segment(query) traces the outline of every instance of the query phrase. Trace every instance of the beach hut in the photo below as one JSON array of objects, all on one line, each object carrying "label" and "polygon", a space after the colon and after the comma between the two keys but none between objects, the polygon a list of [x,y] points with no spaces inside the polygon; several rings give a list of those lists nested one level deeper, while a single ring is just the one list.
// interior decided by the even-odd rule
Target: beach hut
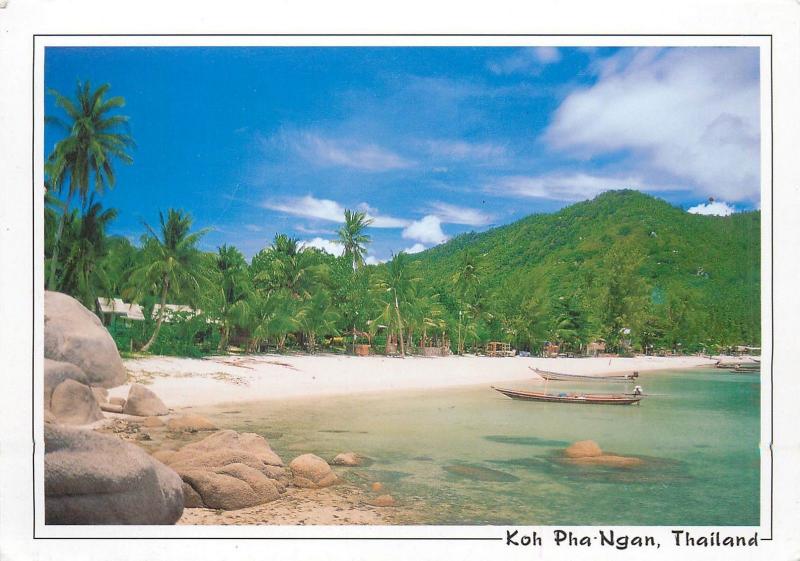
[{"label": "beach hut", "polygon": [[586,355],[596,357],[598,356],[606,351],[606,343],[603,339],[599,339],[588,344],[586,350]]},{"label": "beach hut", "polygon": [[97,297],[97,309],[102,320],[105,325],[113,324],[118,318],[126,320],[141,321],[145,320],[143,311],[140,305],[126,302],[119,298],[115,298]]},{"label": "beach hut", "polygon": [[487,344],[486,352],[487,356],[494,357],[508,357],[516,355],[516,351],[512,349],[509,343],[498,342],[494,341]]}]

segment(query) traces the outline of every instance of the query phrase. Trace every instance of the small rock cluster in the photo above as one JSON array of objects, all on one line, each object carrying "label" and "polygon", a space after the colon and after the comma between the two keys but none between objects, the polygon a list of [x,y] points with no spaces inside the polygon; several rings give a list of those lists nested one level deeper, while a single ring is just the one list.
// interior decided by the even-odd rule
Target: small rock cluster
[{"label": "small rock cluster", "polygon": [[[181,517],[184,507],[235,510],[267,503],[280,497],[289,485],[317,490],[334,484],[339,480],[327,461],[311,453],[294,458],[287,467],[261,435],[219,429],[212,421],[194,414],[175,416],[156,394],[142,384],[131,384],[127,397],[109,396],[108,390],[126,382],[126,373],[114,341],[97,317],[73,298],[61,293],[45,292],[44,416],[45,420],[45,516],[46,524],[173,524]],[[173,439],[171,446],[196,432],[215,431],[176,450],[165,447],[151,454],[129,441],[154,441],[149,433],[162,430]],[[360,466],[370,459],[350,451],[336,456],[331,463],[340,466]],[[380,494],[368,503],[374,506],[394,506],[394,500],[389,494]],[[371,488],[376,494],[384,490],[379,482]],[[102,434],[82,425],[91,425],[110,434]],[[114,414],[102,424],[103,412]]]},{"label": "small rock cluster", "polygon": [[[181,479],[176,473],[151,457],[142,449],[115,436],[104,435],[78,426],[91,424],[104,419],[103,410],[120,413],[133,400],[136,404],[137,397],[130,395],[127,400],[108,399],[107,388],[119,386],[126,381],[126,372],[113,339],[97,317],[73,298],[56,292],[45,292],[44,369],[45,511],[45,523],[50,524],[173,524],[181,517],[184,502]],[[110,427],[116,434],[135,432],[128,423]]]}]

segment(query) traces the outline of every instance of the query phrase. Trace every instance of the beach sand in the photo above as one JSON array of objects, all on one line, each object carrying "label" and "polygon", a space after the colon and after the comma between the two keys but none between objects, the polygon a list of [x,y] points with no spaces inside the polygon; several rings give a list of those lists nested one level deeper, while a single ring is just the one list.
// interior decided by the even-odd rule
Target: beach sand
[{"label": "beach sand", "polygon": [[200,508],[187,508],[177,523],[183,525],[246,525],[250,524],[289,525],[381,525],[403,523],[404,507],[378,507],[367,504],[370,499],[368,493],[355,486],[345,484],[321,489],[304,489],[291,487],[277,500],[253,507],[232,511],[223,511]]},{"label": "beach sand", "polygon": [[396,358],[379,356],[363,357],[322,354],[318,355],[271,355],[210,357],[201,359],[170,357],[156,357],[126,360],[124,364],[129,372],[129,383],[110,390],[108,395],[126,397],[131,381],[146,384],[170,407],[177,408],[227,403],[404,390],[431,389],[537,379],[528,367],[534,367],[550,371],[587,375],[690,368],[714,365],[713,359],[698,356],[668,357],[639,356],[631,358],[525,358],[521,357],[501,358],[470,356]]}]

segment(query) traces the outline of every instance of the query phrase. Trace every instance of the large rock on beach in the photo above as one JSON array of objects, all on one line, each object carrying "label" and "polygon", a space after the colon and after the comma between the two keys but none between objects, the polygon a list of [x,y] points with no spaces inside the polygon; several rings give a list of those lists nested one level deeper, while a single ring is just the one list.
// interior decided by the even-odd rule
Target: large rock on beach
[{"label": "large rock on beach", "polygon": [[127,375],[115,343],[113,339],[98,317],[73,298],[62,293],[46,291],[44,305],[45,318],[44,331],[44,350],[45,358],[72,364],[80,368],[87,377],[89,385],[109,388],[121,385],[125,382]]},{"label": "large rock on beach", "polygon": [[64,381],[53,390],[49,409],[59,423],[78,425],[89,424],[104,418],[101,410],[90,387],[70,379]]},{"label": "large rock on beach", "polygon": [[52,394],[56,387],[66,380],[72,380],[88,386],[89,380],[83,371],[78,367],[70,363],[52,360],[46,358],[44,361],[44,410],[50,410]]},{"label": "large rock on beach", "polygon": [[289,476],[281,458],[272,450],[265,438],[253,433],[238,433],[232,430],[220,430],[201,440],[187,445],[176,451],[164,450],[154,453],[180,475],[185,485],[192,489],[185,492],[185,507],[203,507],[230,510],[235,510],[272,501],[285,491]]},{"label": "large rock on beach", "polygon": [[273,480],[257,469],[241,463],[232,463],[212,470],[186,470],[181,472],[182,480],[190,486],[196,495],[190,493],[190,504],[196,504],[199,496],[201,504],[207,508],[227,510],[236,510],[266,503],[276,499],[280,493],[278,487]]},{"label": "large rock on beach", "polygon": [[100,403],[99,406],[102,411],[107,412],[122,414],[123,412],[123,407],[119,405],[110,403]]},{"label": "large rock on beach", "polygon": [[181,517],[184,502],[181,478],[172,470],[152,458],[140,448],[114,437],[75,428],[46,424],[45,429],[45,522],[49,524],[173,524]]},{"label": "large rock on beach", "polygon": [[93,393],[98,403],[100,404],[109,403],[108,396],[108,390],[105,388],[95,386],[91,388]]},{"label": "large rock on beach", "polygon": [[296,458],[290,462],[289,466],[292,472],[294,484],[299,487],[308,488],[320,488],[329,486],[336,482],[337,478],[330,466],[325,460],[313,454],[305,454]]},{"label": "large rock on beach", "polygon": [[143,385],[134,383],[130,387],[128,396],[123,407],[123,412],[128,415],[148,417],[149,416],[159,416],[168,414],[169,410],[157,395]]}]

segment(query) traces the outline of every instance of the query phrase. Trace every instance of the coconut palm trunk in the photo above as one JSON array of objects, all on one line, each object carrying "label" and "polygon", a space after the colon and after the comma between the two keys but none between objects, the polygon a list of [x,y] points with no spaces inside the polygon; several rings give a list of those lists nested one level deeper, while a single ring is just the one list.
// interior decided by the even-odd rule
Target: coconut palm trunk
[{"label": "coconut palm trunk", "polygon": [[395,291],[395,308],[397,317],[398,325],[398,329],[400,341],[401,356],[405,358],[405,352],[403,331],[403,327],[396,290]]},{"label": "coconut palm trunk", "polygon": [[165,277],[163,280],[163,284],[158,317],[155,329],[152,335],[146,344],[140,349],[144,352],[148,351],[155,341],[163,323],[164,317],[164,313],[169,285],[169,280]]},{"label": "coconut palm trunk", "polygon": [[47,284],[47,288],[50,290],[56,290],[56,273],[59,256],[62,234],[71,202],[72,194],[71,192],[68,197],[61,216],[55,238],[54,243],[53,254],[50,265],[49,278]]}]

